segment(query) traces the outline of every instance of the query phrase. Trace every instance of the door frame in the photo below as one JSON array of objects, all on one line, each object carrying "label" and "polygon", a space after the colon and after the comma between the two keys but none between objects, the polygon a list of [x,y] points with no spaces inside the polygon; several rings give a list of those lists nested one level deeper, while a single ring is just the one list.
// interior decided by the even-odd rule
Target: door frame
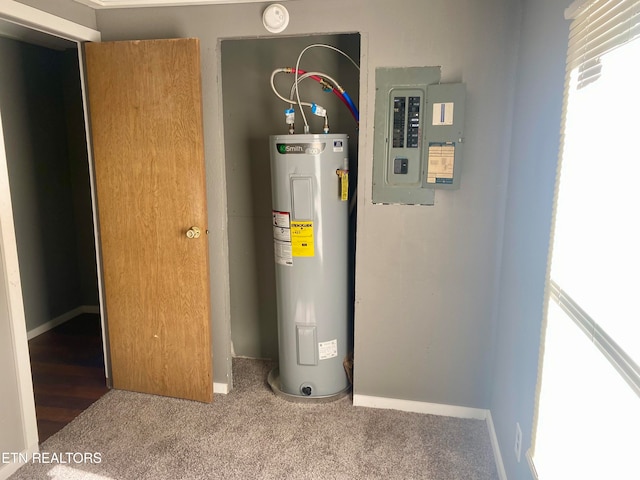
[{"label": "door frame", "polygon": [[[38,436],[28,344],[18,257],[9,184],[5,146],[0,121],[0,254],[3,255],[4,272],[0,272],[6,278],[6,288],[0,295],[5,294],[9,305],[9,325],[11,333],[21,409],[20,413],[24,439],[24,452],[30,454],[38,451]],[[34,30],[71,41],[77,44],[89,165],[89,169],[95,241],[100,311],[104,313],[102,277],[96,211],[94,174],[86,103],[86,88],[84,80],[84,65],[82,51],[82,41],[101,42],[101,35],[98,31],[65,19],[17,2],[5,2],[0,0],[0,19]],[[110,377],[107,348],[104,348],[105,362],[105,372],[108,381]],[[102,315],[103,347],[106,340],[104,315]],[[20,463],[12,465],[19,468]],[[3,113],[0,108],[0,120]]]}]

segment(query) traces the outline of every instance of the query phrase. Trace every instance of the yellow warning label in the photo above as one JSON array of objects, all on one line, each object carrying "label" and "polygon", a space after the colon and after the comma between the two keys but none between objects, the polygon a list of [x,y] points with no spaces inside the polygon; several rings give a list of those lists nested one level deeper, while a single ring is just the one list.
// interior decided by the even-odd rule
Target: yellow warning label
[{"label": "yellow warning label", "polygon": [[314,257],[314,236],[313,221],[290,221],[292,252],[292,256],[297,257]]},{"label": "yellow warning label", "polygon": [[340,171],[340,180],[341,186],[340,184],[341,197],[341,201],[346,201],[348,200],[349,178],[349,172],[347,171]]}]

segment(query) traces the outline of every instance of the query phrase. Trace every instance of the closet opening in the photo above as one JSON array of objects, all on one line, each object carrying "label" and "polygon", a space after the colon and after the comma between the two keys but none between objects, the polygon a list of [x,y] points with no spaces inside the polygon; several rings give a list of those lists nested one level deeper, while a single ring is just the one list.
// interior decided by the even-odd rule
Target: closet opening
[{"label": "closet opening", "polygon": [[[270,135],[289,135],[291,125],[284,111],[289,109],[288,103],[279,98],[275,91],[288,98],[295,79],[293,74],[282,72],[274,75],[272,89],[271,80],[274,70],[284,67],[295,68],[299,55],[304,51],[299,64],[299,70],[322,72],[337,80],[349,95],[356,109],[359,103],[360,71],[347,57],[360,64],[360,33],[334,34],[267,38],[221,39],[221,65],[228,218],[232,357],[237,358],[262,359],[276,365],[279,360],[276,279],[276,260],[274,256],[274,236],[270,158]],[[348,135],[348,216],[347,261],[344,269],[347,277],[348,319],[347,352],[353,352],[353,324],[356,206],[359,137],[358,122],[349,106],[329,89],[313,79],[304,79],[298,83],[300,101],[318,104],[327,111],[329,132]],[[311,134],[324,134],[325,118],[304,106],[304,120],[298,105],[294,105],[295,115],[294,134],[304,134],[305,119]],[[311,45],[323,45],[331,48],[314,47],[306,49]],[[336,195],[338,195],[338,180],[336,176]]]},{"label": "closet opening", "polygon": [[78,43],[0,20],[0,60],[2,67],[0,86],[0,106],[18,256],[39,436],[41,443],[62,428],[107,391],[99,300],[93,214],[78,49]]}]

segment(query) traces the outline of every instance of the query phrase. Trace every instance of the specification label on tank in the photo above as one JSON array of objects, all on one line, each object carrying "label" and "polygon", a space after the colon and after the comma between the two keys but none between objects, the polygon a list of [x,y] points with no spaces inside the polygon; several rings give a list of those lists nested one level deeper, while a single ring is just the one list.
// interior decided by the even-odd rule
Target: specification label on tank
[{"label": "specification label on tank", "polygon": [[318,342],[319,356],[319,360],[323,360],[332,358],[337,357],[338,353],[337,348],[337,339],[324,342]]},{"label": "specification label on tank", "polygon": [[314,232],[313,221],[291,221],[291,236],[292,252],[294,257],[314,257]]},{"label": "specification label on tank", "polygon": [[291,242],[285,242],[277,240],[274,240],[274,252],[275,262],[278,264],[290,266],[293,265],[292,254],[292,246]]},{"label": "specification label on tank", "polygon": [[292,251],[290,216],[290,212],[283,212],[272,210],[273,222],[274,252],[275,263],[282,265],[291,266],[293,265],[292,255],[293,249]]}]

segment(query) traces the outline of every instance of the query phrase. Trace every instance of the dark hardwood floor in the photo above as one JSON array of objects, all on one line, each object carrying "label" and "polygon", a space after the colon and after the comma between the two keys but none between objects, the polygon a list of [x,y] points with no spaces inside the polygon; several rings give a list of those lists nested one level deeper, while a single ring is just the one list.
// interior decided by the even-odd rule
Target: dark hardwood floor
[{"label": "dark hardwood floor", "polygon": [[61,429],[109,390],[106,385],[99,315],[83,314],[29,341],[29,347],[36,408],[36,412],[40,443]]}]

